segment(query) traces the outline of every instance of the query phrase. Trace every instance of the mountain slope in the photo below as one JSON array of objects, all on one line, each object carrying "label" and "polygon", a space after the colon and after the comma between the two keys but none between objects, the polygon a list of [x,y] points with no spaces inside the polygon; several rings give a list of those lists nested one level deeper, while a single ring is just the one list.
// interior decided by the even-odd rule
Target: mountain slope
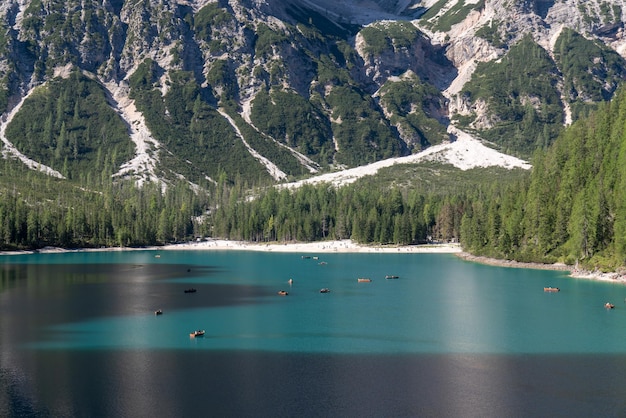
[{"label": "mountain slope", "polygon": [[[370,2],[311,0],[269,1],[227,0],[104,0],[8,0],[0,6],[0,102],[3,155],[16,155],[32,166],[80,183],[94,177],[159,182],[165,186],[183,179],[194,187],[207,187],[220,181],[268,185],[409,155],[455,139],[449,133],[451,125],[490,142],[505,152],[528,158],[535,148],[549,145],[565,124],[582,116],[599,101],[609,99],[624,78],[623,1],[537,1],[374,1]],[[113,148],[107,136],[117,131]],[[28,123],[37,113],[38,123]]]},{"label": "mountain slope", "polygon": [[366,176],[375,175],[380,169],[399,164],[414,164],[424,161],[434,161],[451,165],[461,170],[467,170],[475,168],[496,166],[511,169],[517,168],[524,169],[531,169],[530,164],[517,158],[499,152],[486,146],[466,133],[457,130],[453,130],[456,140],[452,142],[433,146],[421,152],[408,156],[388,159],[359,167],[320,175],[296,182],[284,184],[284,187],[293,188],[306,184],[328,183],[337,186],[348,184]]},{"label": "mountain slope", "polygon": [[[564,124],[568,124],[593,108],[598,101],[610,99],[626,76],[624,54],[626,43],[624,36],[624,1],[606,2],[567,0],[562,1],[536,0],[513,2],[500,0],[463,2],[454,0],[442,0],[433,4],[420,18],[418,26],[432,37],[434,42],[446,45],[446,55],[459,70],[459,76],[445,92],[450,101],[450,113],[458,126],[501,145],[505,151],[529,155],[536,146],[545,146],[555,139]],[[544,77],[543,86],[535,83]]]},{"label": "mountain slope", "polygon": [[536,160],[529,181],[520,183],[486,196],[467,210],[461,233],[464,248],[476,254],[521,261],[560,262],[595,271],[624,271],[626,256],[626,200],[624,195],[626,175],[626,138],[624,134],[626,97],[625,91],[621,88],[611,101],[601,104],[598,110],[575,123],[560,136],[550,149]]}]

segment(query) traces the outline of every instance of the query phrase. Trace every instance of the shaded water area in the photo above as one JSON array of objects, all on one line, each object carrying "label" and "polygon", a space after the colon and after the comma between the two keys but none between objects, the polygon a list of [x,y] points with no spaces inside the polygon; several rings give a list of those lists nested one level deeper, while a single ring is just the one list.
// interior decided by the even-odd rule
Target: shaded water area
[{"label": "shaded water area", "polygon": [[[544,416],[626,416],[626,287],[621,284],[572,279],[562,272],[502,268],[471,263],[446,254],[307,254],[200,251],[132,251],[5,256],[0,267],[0,416],[66,417],[215,416],[360,416],[457,416],[461,417]],[[204,338],[190,338],[189,333],[197,329],[207,330]],[[560,293],[543,293],[543,286],[560,287]],[[603,309],[605,301],[615,302],[615,310]],[[372,278],[370,283],[358,283],[357,277]],[[288,290],[289,296],[277,296],[278,290]]]}]

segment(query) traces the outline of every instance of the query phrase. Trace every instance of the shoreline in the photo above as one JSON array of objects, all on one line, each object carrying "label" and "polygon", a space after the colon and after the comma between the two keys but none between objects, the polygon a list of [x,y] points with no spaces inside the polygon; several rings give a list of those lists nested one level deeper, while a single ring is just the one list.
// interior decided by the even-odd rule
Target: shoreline
[{"label": "shoreline", "polygon": [[585,279],[607,281],[626,284],[626,274],[617,272],[609,272],[591,271],[578,269],[574,266],[559,263],[549,264],[533,262],[520,262],[512,260],[496,259],[483,256],[477,256],[463,251],[455,255],[463,260],[488,265],[513,268],[520,268],[544,270],[561,271],[568,272],[569,277],[579,279]]},{"label": "shoreline", "polygon": [[549,264],[533,262],[520,262],[513,260],[497,259],[484,256],[477,256],[466,252],[462,252],[456,255],[462,259],[468,261],[483,264],[495,266],[515,268],[521,268],[545,270],[563,271],[567,271],[571,273],[576,270],[574,267],[561,263]]},{"label": "shoreline", "polygon": [[68,249],[49,247],[37,250],[11,251],[1,251],[0,255],[18,255],[42,253],[83,252],[112,251],[139,251],[143,250],[160,251],[183,251],[187,250],[208,251],[249,251],[295,253],[390,253],[426,253],[453,254],[465,261],[502,267],[562,271],[568,273],[569,277],[575,278],[608,281],[626,284],[626,274],[618,272],[605,272],[580,270],[575,267],[561,263],[549,264],[498,259],[473,255],[464,251],[460,245],[455,243],[441,244],[426,244],[401,246],[395,245],[362,245],[349,240],[344,240],[309,242],[259,243],[218,239],[209,239],[201,241],[197,241],[161,246],[137,247],[115,247]]}]

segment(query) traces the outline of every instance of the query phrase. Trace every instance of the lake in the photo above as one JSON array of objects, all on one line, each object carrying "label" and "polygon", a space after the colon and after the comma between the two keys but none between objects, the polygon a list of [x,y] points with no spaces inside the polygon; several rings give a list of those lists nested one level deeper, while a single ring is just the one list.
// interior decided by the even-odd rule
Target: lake
[{"label": "lake", "polygon": [[[147,251],[50,253],[0,256],[0,417],[181,417],[185,416],[256,417],[427,417],[626,416],[626,288],[623,284],[570,278],[565,272],[495,267],[468,262],[450,254],[372,253],[310,254],[232,251]],[[189,337],[194,330],[205,330],[204,337]],[[543,292],[546,285],[560,288],[560,292]],[[604,309],[606,301],[615,303],[615,309]]]}]

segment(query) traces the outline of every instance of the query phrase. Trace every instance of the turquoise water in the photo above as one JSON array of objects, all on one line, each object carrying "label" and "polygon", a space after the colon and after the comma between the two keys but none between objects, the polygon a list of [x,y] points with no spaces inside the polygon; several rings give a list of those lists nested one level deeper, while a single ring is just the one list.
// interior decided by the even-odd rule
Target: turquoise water
[{"label": "turquoise water", "polygon": [[[103,288],[111,281],[127,292],[122,311],[80,320],[49,324],[38,330],[36,340],[22,342],[22,346],[32,349],[145,349],[262,350],[281,352],[349,353],[626,353],[626,287],[618,284],[572,279],[561,272],[491,267],[462,261],[453,255],[425,254],[324,254],[303,258],[301,254],[283,253],[167,251],[140,251],[136,252],[47,254],[10,257],[11,262],[50,265],[44,282],[58,280],[67,283],[67,277],[56,277],[54,265],[109,264],[124,266],[109,277],[98,271],[83,274],[85,283],[70,283],[71,286],[86,286],[97,280]],[[216,307],[212,300],[211,286],[233,285],[234,303]],[[147,264],[169,266],[170,274],[156,278],[145,272]],[[204,338],[190,339],[188,334],[195,329],[207,330]],[[543,286],[560,287],[560,293],[543,293]],[[607,300],[615,303],[617,308],[608,311],[602,307]],[[97,302],[115,306],[118,302],[112,294],[111,299]],[[183,294],[182,288],[199,288],[195,294]],[[27,277],[32,286],[41,286],[37,277]],[[237,292],[236,287],[256,289],[248,294]],[[358,283],[357,277],[371,277],[371,283]],[[277,296],[279,290],[288,290],[289,296]],[[157,308],[166,312],[158,317],[153,314]],[[320,294],[320,288],[330,288],[330,293]],[[384,279],[388,275],[397,275],[399,279]],[[89,298],[99,298],[96,289]]]},{"label": "turquoise water", "polygon": [[[207,251],[130,251],[19,255],[0,258],[0,417],[141,417],[145,416],[296,417],[431,417],[626,416],[626,285],[570,278],[563,272],[502,268],[466,262],[450,254],[305,254]],[[189,338],[190,331],[205,329],[204,338]],[[544,286],[560,287],[559,293],[544,293]],[[602,306],[609,300],[616,308],[608,311]],[[359,277],[372,278],[370,283],[357,283]],[[279,289],[289,291],[289,296],[278,296]]]}]

